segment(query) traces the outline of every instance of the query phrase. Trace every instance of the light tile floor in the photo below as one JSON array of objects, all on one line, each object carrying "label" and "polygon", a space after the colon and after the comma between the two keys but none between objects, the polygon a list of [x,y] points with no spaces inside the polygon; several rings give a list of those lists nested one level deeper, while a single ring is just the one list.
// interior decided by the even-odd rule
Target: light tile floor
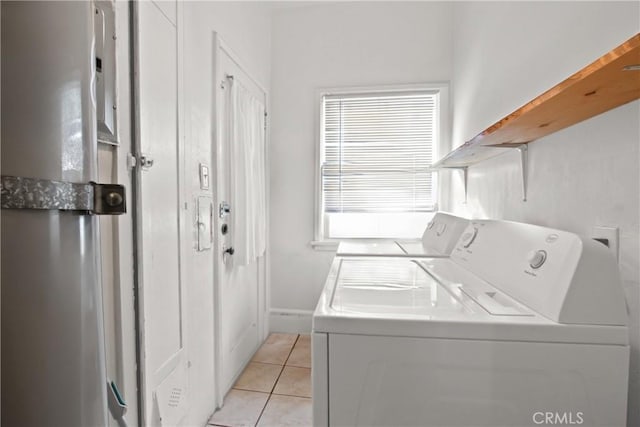
[{"label": "light tile floor", "polygon": [[312,426],[311,385],[311,344],[309,335],[281,334],[275,333],[270,335],[256,353],[225,398],[223,407],[213,415],[209,421],[209,425],[231,427],[245,427],[308,426]]}]

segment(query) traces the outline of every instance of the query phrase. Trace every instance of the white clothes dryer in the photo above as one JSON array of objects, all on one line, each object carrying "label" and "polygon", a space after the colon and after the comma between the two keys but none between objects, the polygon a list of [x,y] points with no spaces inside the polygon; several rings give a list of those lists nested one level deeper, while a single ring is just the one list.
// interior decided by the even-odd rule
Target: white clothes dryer
[{"label": "white clothes dryer", "polygon": [[469,223],[467,219],[443,212],[437,212],[426,227],[421,239],[358,241],[344,241],[339,244],[336,254],[338,256],[386,256],[409,257],[444,257],[449,256],[458,239]]}]

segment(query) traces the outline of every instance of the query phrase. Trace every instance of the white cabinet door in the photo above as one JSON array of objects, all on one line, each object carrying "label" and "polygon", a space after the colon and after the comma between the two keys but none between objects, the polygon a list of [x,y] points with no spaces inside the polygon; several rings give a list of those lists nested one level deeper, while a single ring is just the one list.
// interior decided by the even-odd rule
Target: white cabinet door
[{"label": "white cabinet door", "polygon": [[139,292],[142,382],[144,421],[146,425],[177,425],[186,413],[187,360],[184,342],[184,288],[181,278],[181,236],[180,195],[181,176],[178,121],[177,28],[154,2],[137,2],[138,72],[138,154],[145,156],[154,163],[137,166],[138,210],[137,214],[139,266]]}]

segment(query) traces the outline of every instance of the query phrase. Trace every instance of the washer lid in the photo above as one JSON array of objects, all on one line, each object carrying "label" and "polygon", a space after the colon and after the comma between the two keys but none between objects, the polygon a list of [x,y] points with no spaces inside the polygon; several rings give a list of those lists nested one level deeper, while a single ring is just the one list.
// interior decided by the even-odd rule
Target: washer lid
[{"label": "washer lid", "polygon": [[415,262],[404,259],[393,258],[384,260],[361,258],[351,258],[342,261],[330,306],[333,310],[343,313],[388,315],[401,316],[414,315],[425,316],[448,313],[458,313],[467,311],[464,305]]},{"label": "washer lid", "polygon": [[559,324],[537,313],[447,258],[335,257],[323,291],[313,316],[313,332],[455,339],[527,341],[539,342],[586,343],[628,345],[628,329],[624,326]]}]

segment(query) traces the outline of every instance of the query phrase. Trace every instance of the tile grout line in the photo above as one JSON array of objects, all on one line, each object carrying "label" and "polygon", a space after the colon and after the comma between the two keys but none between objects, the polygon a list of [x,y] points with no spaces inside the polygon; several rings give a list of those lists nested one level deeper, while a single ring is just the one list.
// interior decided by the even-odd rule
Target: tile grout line
[{"label": "tile grout line", "polygon": [[265,404],[260,413],[254,425],[254,427],[257,427],[261,418],[262,417],[267,406],[271,398],[272,394],[270,393],[266,401],[265,400]]},{"label": "tile grout line", "polygon": [[296,343],[297,343],[300,336],[299,334],[298,334],[287,356],[287,357],[283,363],[282,368],[274,384],[271,389],[270,394],[271,395],[275,389],[277,385],[280,378],[281,377],[285,367],[286,367],[286,363],[288,360],[295,347]]},{"label": "tile grout line", "polygon": [[281,377],[287,362],[300,337],[300,334],[297,334],[296,339],[293,344],[283,364],[279,374],[274,384],[262,410],[257,420],[256,419],[255,427],[258,425],[260,420],[263,415],[266,408],[271,398],[280,378]]},{"label": "tile grout line", "polygon": [[250,361],[247,365],[243,371],[240,376],[247,370],[250,364],[261,364],[273,366],[278,366],[281,368],[276,379],[276,383],[275,382],[270,391],[257,390],[245,388],[240,388],[236,387],[237,382],[232,386],[232,390],[237,390],[254,392],[267,394],[271,394],[275,386],[282,373],[284,365],[280,364],[267,363],[259,362],[252,362]]},{"label": "tile grout line", "polygon": [[300,334],[298,334],[295,341],[294,342],[293,346],[292,346],[290,351],[284,363],[284,366],[287,366],[287,363],[291,355],[292,354],[295,347],[300,338]]},{"label": "tile grout line", "polygon": [[259,364],[270,365],[279,366],[283,366],[282,364],[278,363],[263,362],[250,360],[247,365],[247,366],[250,364]]},{"label": "tile grout line", "polygon": [[282,396],[298,398],[307,399],[312,399],[312,397],[307,396],[303,396],[291,394],[275,393],[271,393],[271,395]]}]

